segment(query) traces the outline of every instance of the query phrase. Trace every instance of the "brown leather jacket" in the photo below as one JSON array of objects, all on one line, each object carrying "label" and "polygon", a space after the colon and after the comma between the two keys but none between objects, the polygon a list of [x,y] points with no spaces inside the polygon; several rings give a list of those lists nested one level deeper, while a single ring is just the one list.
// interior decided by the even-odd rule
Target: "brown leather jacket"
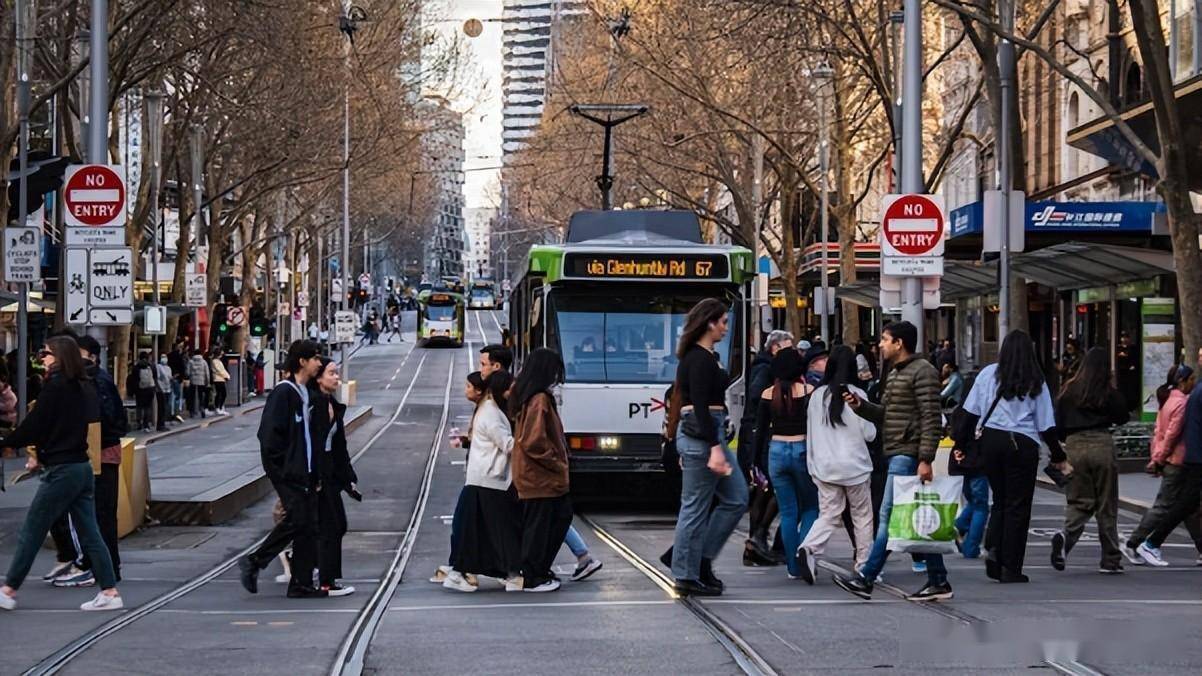
[{"label": "brown leather jacket", "polygon": [[520,499],[552,498],[567,495],[569,488],[569,473],[568,456],[563,428],[553,400],[548,393],[537,394],[525,404],[517,419],[514,430],[514,445],[512,455],[513,482]]}]

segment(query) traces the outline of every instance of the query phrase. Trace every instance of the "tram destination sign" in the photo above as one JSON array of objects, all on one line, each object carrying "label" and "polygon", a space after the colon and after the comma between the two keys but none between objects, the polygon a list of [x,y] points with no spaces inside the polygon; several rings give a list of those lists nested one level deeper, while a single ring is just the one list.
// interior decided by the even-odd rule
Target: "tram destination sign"
[{"label": "tram destination sign", "polygon": [[723,253],[566,253],[564,260],[564,276],[574,278],[601,279],[726,280],[730,277],[729,258]]}]

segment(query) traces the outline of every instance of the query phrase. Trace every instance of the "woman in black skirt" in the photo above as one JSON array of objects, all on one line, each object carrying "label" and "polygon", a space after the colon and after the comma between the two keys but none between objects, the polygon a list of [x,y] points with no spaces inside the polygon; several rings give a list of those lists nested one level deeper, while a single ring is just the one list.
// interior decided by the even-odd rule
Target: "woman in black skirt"
[{"label": "woman in black skirt", "polygon": [[341,493],[345,490],[353,499],[362,500],[356,487],[357,477],[349,458],[345,428],[345,405],[337,401],[335,397],[341,385],[339,365],[323,356],[318,377],[310,382],[310,398],[313,403],[311,429],[315,450],[321,449],[320,460],[315,463],[319,469],[318,504],[318,569],[320,588],[332,597],[349,595],[355,591],[353,587],[339,585],[338,578],[342,577],[341,564],[341,542],[349,527]]},{"label": "woman in black skirt", "polygon": [[443,584],[446,588],[463,592],[475,591],[477,587],[463,578],[467,573],[503,580],[507,591],[521,591],[523,587],[521,575],[521,519],[516,491],[512,480],[511,457],[514,441],[511,425],[505,413],[507,406],[506,393],[512,384],[512,376],[506,371],[495,371],[487,378],[485,395],[478,405],[472,421],[465,487],[461,499],[461,531],[452,571]]}]

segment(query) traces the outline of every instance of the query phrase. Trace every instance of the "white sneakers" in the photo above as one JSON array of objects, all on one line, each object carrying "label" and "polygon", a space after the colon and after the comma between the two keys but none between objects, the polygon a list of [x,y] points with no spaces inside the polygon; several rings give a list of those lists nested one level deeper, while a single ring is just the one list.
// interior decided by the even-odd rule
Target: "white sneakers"
[{"label": "white sneakers", "polygon": [[1143,560],[1150,565],[1158,567],[1166,567],[1170,565],[1167,561],[1164,561],[1161,555],[1160,549],[1151,546],[1145,541],[1136,548],[1136,551]]},{"label": "white sneakers", "polygon": [[1,591],[0,592],[0,609],[12,611],[11,610],[16,610],[17,604],[16,598],[8,595]]},{"label": "white sneakers", "polygon": [[1126,560],[1133,565],[1144,565],[1145,562],[1138,552],[1137,548],[1130,547],[1125,541],[1120,544],[1120,551]]},{"label": "white sneakers", "polygon": [[444,588],[462,592],[476,592],[477,586],[470,583],[459,571],[451,570],[447,575],[442,584]]},{"label": "white sneakers", "polygon": [[97,595],[94,599],[81,605],[80,609],[84,611],[108,611],[123,609],[123,601],[121,595],[110,596],[101,591]]},{"label": "white sneakers", "polygon": [[448,565],[440,565],[433,576],[428,581],[435,584],[443,584],[447,577],[453,569]]},{"label": "white sneakers", "polygon": [[504,580],[505,592],[521,592],[524,588],[524,579],[522,575],[518,575]]},{"label": "white sneakers", "polygon": [[558,579],[552,579],[535,587],[523,589],[525,592],[540,593],[552,592],[556,591],[560,588],[561,584]]},{"label": "white sneakers", "polygon": [[70,561],[66,562],[59,562],[48,572],[42,576],[42,581],[50,582],[59,577],[65,574],[74,567],[74,563]]}]

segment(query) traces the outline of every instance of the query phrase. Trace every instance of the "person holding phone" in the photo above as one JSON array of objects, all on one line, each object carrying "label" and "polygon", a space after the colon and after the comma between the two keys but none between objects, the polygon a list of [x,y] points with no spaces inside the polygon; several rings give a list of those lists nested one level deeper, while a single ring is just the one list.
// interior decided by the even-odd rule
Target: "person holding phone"
[{"label": "person holding phone", "polygon": [[[677,446],[682,468],[681,504],[676,525],[671,566],[677,592],[684,595],[715,596],[722,594],[725,585],[714,575],[712,564],[748,507],[748,487],[741,474],[734,472],[738,458],[727,448],[723,431],[728,417],[724,400],[730,377],[720,363],[714,347],[725,338],[728,331],[729,308],[720,300],[709,298],[699,302],[688,312],[677,348],[678,366],[676,380],[680,388],[681,418],[677,433]],[[711,512],[710,507],[716,496],[718,505]]]},{"label": "person holding phone", "polygon": [[349,526],[341,494],[345,491],[353,500],[362,501],[362,496],[357,487],[358,479],[351,462],[347,446],[345,423],[346,406],[336,399],[341,383],[339,365],[329,358],[323,356],[317,378],[310,383],[313,412],[311,418],[312,436],[324,451],[318,464],[320,477],[317,490],[318,548],[317,564],[320,587],[330,597],[344,596],[354,593],[354,587],[340,585],[337,580],[342,577],[341,562],[341,544]]}]

